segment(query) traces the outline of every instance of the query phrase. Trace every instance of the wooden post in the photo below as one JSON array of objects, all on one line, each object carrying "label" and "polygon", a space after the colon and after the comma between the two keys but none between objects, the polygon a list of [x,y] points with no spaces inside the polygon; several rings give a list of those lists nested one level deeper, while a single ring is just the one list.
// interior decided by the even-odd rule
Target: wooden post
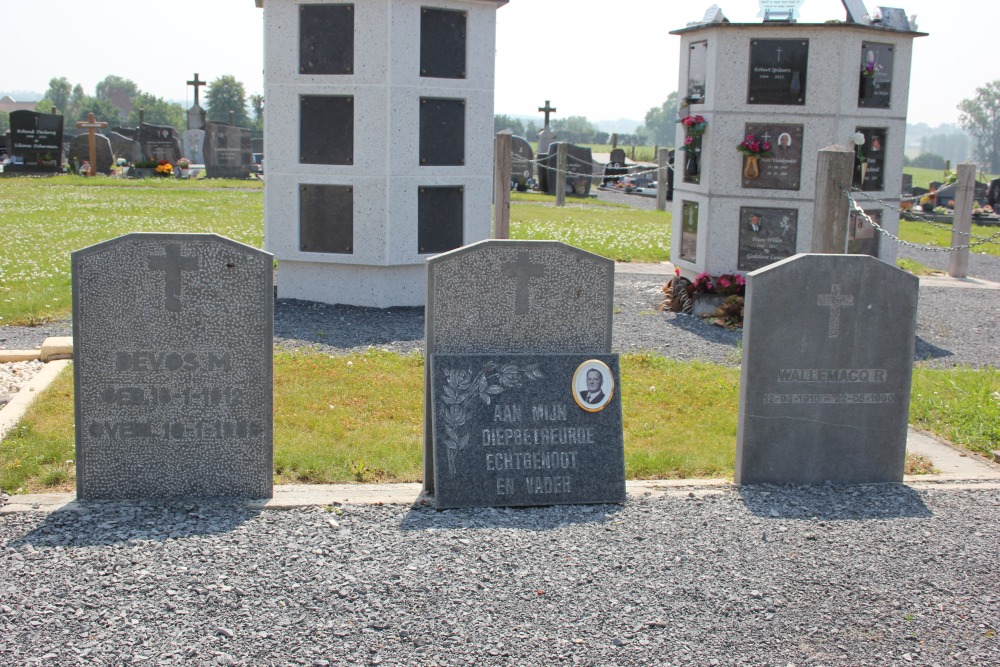
[{"label": "wooden post", "polygon": [[670,150],[666,148],[660,148],[657,153],[658,168],[657,175],[656,202],[656,210],[661,211],[666,211],[668,183],[669,157]]},{"label": "wooden post", "polygon": [[87,175],[91,177],[96,176],[96,140],[95,133],[97,129],[102,129],[108,126],[108,122],[96,122],[94,112],[89,112],[87,121],[77,121],[75,126],[79,129],[87,129],[89,134],[89,156],[90,168]]},{"label": "wooden post", "polygon": [[512,168],[512,133],[507,129],[496,134],[495,141],[494,192],[494,239],[510,239],[511,172]]},{"label": "wooden post", "polygon": [[555,176],[556,206],[560,207],[565,206],[566,194],[568,151],[568,144],[565,142],[559,142],[557,152],[557,172]]},{"label": "wooden post", "polygon": [[[957,178],[953,214],[951,247],[968,246],[970,241],[972,205],[975,191],[975,176],[976,168],[974,163],[962,163],[957,165]],[[966,278],[968,274],[969,248],[958,250],[952,250],[949,262],[949,276],[957,278]]]},{"label": "wooden post", "polygon": [[229,110],[229,125],[231,126],[235,126],[235,111],[233,110]]},{"label": "wooden post", "polygon": [[851,188],[854,167],[855,151],[841,146],[830,146],[819,151],[817,166],[811,253],[843,254],[846,250],[848,217],[850,206],[849,200],[842,190]]},{"label": "wooden post", "polygon": [[144,123],[144,116],[145,112],[144,108],[140,108],[139,111],[139,123],[140,125]]},{"label": "wooden post", "polygon": [[611,140],[612,150],[613,150],[618,147],[617,146],[618,141],[618,137],[617,133],[613,133],[611,136]]}]

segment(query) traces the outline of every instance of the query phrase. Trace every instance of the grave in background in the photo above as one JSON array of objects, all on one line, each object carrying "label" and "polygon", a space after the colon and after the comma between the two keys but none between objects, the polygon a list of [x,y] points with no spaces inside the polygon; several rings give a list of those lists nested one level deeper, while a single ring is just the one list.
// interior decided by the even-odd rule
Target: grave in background
[{"label": "grave in background", "polygon": [[[614,261],[557,242],[488,240],[430,258],[427,263],[427,294],[425,356],[429,361],[438,354],[513,354],[554,355],[563,354],[606,355],[611,352]],[[425,370],[424,449],[424,491],[432,495],[435,489],[432,384],[429,362]]]},{"label": "grave in background", "polygon": [[10,111],[9,118],[10,129],[8,150],[12,163],[5,166],[5,171],[11,173],[55,173],[61,171],[62,163],[64,116],[56,114],[47,114],[24,110]]},{"label": "grave in background", "polygon": [[900,482],[903,476],[916,323],[918,278],[867,255],[797,255],[748,274],[747,279],[736,459],[737,484],[795,484]]},{"label": "grave in background", "polygon": [[137,134],[138,153],[135,157],[137,161],[158,161],[165,160],[171,164],[175,164],[178,159],[182,156],[179,138],[176,130],[169,126],[159,126],[140,122]]},{"label": "grave in background", "polygon": [[250,134],[248,128],[240,128],[213,122],[205,123],[203,154],[207,178],[219,178],[242,179],[248,178],[252,165],[252,156],[250,148]]},{"label": "grave in background", "polygon": [[271,497],[273,470],[272,422],[273,404],[273,288],[272,255],[216,235],[134,233],[74,252],[72,257],[77,497],[82,500],[169,497]]}]

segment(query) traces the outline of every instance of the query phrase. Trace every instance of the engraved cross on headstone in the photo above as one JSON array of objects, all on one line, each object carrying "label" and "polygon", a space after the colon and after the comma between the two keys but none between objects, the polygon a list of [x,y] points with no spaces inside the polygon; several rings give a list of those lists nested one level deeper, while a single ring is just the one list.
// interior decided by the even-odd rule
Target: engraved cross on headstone
[{"label": "engraved cross on headstone", "polygon": [[840,328],[840,307],[854,306],[854,295],[841,295],[841,286],[838,284],[832,284],[831,294],[822,294],[818,296],[817,306],[831,307],[829,323],[829,333],[828,337],[834,338],[839,336]]},{"label": "engraved cross on headstone", "polygon": [[777,58],[776,62],[779,62],[780,64],[780,58],[782,49],[779,45],[776,50]]},{"label": "engraved cross on headstone", "polygon": [[551,107],[549,99],[548,101],[547,99],[544,107],[539,107],[537,111],[544,112],[545,116],[544,123],[544,127],[547,128],[549,127],[550,114],[556,112],[557,108]]},{"label": "engraved cross on headstone", "polygon": [[770,142],[770,135],[768,131],[766,131],[761,135],[761,139],[765,142]]},{"label": "engraved cross on headstone", "polygon": [[149,269],[165,272],[165,310],[172,312],[181,312],[180,300],[182,271],[196,271],[199,267],[198,257],[194,256],[181,256],[181,246],[177,244],[168,244],[165,249],[165,255],[149,255]]},{"label": "engraved cross on headstone", "polygon": [[504,263],[502,270],[505,277],[517,279],[515,307],[515,314],[527,314],[529,310],[529,279],[544,276],[544,265],[530,263],[528,251],[523,251],[518,253],[516,261]]},{"label": "engraved cross on headstone", "polygon": [[193,80],[186,81],[186,84],[194,87],[194,106],[199,106],[199,88],[202,86],[207,85],[207,82],[199,80],[199,74],[195,73]]}]

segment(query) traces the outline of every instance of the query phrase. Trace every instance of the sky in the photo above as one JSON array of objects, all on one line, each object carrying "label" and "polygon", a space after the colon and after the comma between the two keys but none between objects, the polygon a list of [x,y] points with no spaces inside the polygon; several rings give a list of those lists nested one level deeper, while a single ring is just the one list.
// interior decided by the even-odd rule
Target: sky
[{"label": "sky", "polygon": [[[193,89],[185,84],[196,72],[207,82],[228,74],[243,82],[248,94],[263,93],[263,12],[250,0],[172,0],[166,3],[132,0],[32,0],[3,3],[4,32],[0,39],[0,91],[26,90],[44,93],[51,78],[63,76],[92,95],[96,84],[110,73],[134,80],[143,91],[168,99],[193,104]],[[591,122],[627,118],[641,121],[650,107],[659,106],[678,85],[679,38],[668,33],[700,19],[712,1],[698,3],[664,0],[512,0],[497,11],[496,114],[542,117],[536,110],[550,99],[558,117],[586,116]],[[957,123],[959,101],[975,96],[975,88],[1000,77],[994,49],[1000,20],[1000,2],[984,1],[894,0],[908,15],[917,14],[918,29],[930,35],[915,39],[908,117],[910,123]],[[846,18],[841,0],[802,0],[800,23]],[[733,22],[758,22],[759,0],[717,0],[722,12]],[[870,12],[876,6],[873,0],[864,0]]]}]

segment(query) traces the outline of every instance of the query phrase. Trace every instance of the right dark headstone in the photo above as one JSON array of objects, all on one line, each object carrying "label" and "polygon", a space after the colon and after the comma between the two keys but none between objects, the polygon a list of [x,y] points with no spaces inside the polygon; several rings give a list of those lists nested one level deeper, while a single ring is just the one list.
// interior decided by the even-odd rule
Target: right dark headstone
[{"label": "right dark headstone", "polygon": [[173,164],[182,156],[180,138],[176,130],[169,126],[162,126],[140,123],[137,136],[137,140],[141,154],[133,157],[138,160],[166,161]]},{"label": "right dark headstone", "polygon": [[735,476],[737,484],[796,484],[901,482],[903,476],[916,322],[918,280],[914,276],[866,255],[797,255],[748,274],[745,312]]},{"label": "right dark headstone", "polygon": [[207,178],[220,178],[243,179],[247,178],[251,169],[252,157],[250,149],[250,138],[248,129],[210,122],[205,127],[204,158]]}]

